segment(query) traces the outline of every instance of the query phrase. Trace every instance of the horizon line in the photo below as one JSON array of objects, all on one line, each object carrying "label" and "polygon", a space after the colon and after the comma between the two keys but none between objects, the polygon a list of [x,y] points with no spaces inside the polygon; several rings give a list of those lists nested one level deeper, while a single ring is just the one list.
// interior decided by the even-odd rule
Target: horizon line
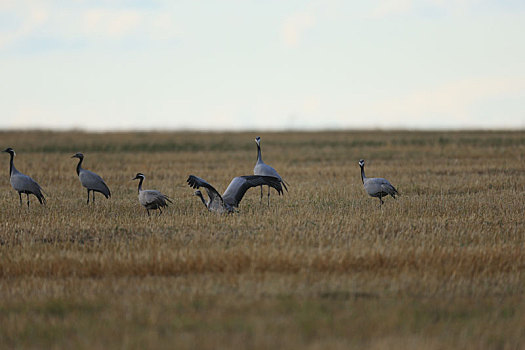
[{"label": "horizon line", "polygon": [[295,127],[291,128],[237,128],[233,129],[211,128],[207,129],[203,128],[181,127],[177,128],[150,128],[146,127],[138,128],[84,128],[80,127],[60,128],[46,128],[42,127],[30,128],[12,128],[8,127],[0,128],[0,133],[19,132],[44,132],[65,133],[69,132],[86,133],[132,133],[136,132],[149,133],[182,133],[186,132],[191,133],[243,133],[256,132],[279,133],[304,133],[327,132],[428,132],[519,132],[525,132],[525,126],[519,126],[509,127],[505,126],[495,127],[466,126],[462,127],[400,127],[358,127],[338,128],[334,127],[322,128],[299,128]]}]

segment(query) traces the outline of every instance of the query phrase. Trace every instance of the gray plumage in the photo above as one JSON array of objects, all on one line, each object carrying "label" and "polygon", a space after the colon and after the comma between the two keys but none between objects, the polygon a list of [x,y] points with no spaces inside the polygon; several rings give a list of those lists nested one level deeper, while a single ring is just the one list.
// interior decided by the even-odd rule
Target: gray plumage
[{"label": "gray plumage", "polygon": [[102,194],[107,198],[111,197],[110,191],[108,187],[102,178],[97,174],[88,170],[82,168],[82,163],[85,155],[79,152],[74,155],[70,158],[78,158],[79,160],[76,169],[77,174],[82,185],[84,187],[87,189],[87,202],[89,205],[89,194],[91,190],[92,192],[93,204],[95,201],[95,192],[98,192]]},{"label": "gray plumage", "polygon": [[30,177],[20,172],[15,168],[14,163],[14,156],[16,155],[15,151],[11,148],[7,148],[2,151],[10,154],[10,168],[9,172],[10,176],[10,182],[13,188],[18,192],[20,200],[20,205],[22,205],[22,193],[25,193],[27,196],[27,205],[29,209],[29,194],[32,194],[39,200],[40,204],[45,204],[46,200],[43,194],[43,190],[37,182]]},{"label": "gray plumage", "polygon": [[138,191],[138,195],[139,203],[146,208],[149,217],[150,215],[149,210],[159,210],[160,214],[162,214],[162,208],[168,206],[167,202],[172,203],[169,197],[156,190],[142,190],[142,184],[145,177],[143,173],[137,173],[135,177],[131,180],[139,179]]},{"label": "gray plumage", "polygon": [[283,193],[281,182],[276,177],[252,175],[235,177],[230,183],[222,197],[215,188],[206,181],[194,175],[190,175],[187,181],[191,188],[198,189],[201,187],[205,188],[208,195],[208,201],[205,200],[201,192],[196,190],[195,195],[199,197],[208,210],[222,213],[226,212],[231,213],[235,211],[247,190],[253,187],[267,185],[276,189],[279,195]]},{"label": "gray plumage", "polygon": [[379,198],[380,202],[380,206],[385,202],[381,199],[389,195],[395,199],[398,192],[394,186],[387,180],[383,178],[367,178],[365,174],[364,167],[365,162],[362,158],[359,162],[359,165],[361,169],[361,176],[364,187],[367,192],[371,197],[375,197]]},{"label": "gray plumage", "polygon": [[[254,175],[267,176],[273,177],[277,178],[287,192],[287,184],[278,173],[274,168],[264,163],[262,159],[261,148],[260,144],[261,140],[259,136],[254,139],[257,145],[257,160],[256,164],[254,168]],[[268,207],[270,203],[270,186],[268,186]],[[263,187],[261,184],[261,202],[263,195]]]}]

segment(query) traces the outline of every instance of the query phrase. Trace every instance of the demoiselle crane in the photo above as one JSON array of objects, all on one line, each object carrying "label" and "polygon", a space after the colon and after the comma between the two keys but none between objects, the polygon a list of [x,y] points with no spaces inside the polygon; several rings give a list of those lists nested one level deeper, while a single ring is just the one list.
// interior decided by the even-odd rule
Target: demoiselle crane
[{"label": "demoiselle crane", "polygon": [[362,158],[359,162],[359,165],[361,169],[361,177],[364,187],[366,191],[371,197],[375,197],[379,198],[380,202],[380,207],[384,202],[382,198],[390,195],[395,199],[398,192],[394,186],[387,180],[383,178],[366,178],[364,168],[365,162]]},{"label": "demoiselle crane", "polygon": [[83,187],[87,188],[87,204],[89,204],[89,195],[92,190],[92,202],[95,203],[95,192],[98,192],[104,195],[106,199],[112,196],[108,187],[102,178],[97,174],[88,170],[82,168],[82,163],[84,159],[84,155],[79,152],[74,155],[70,158],[78,158],[79,160],[76,169],[77,174]]},{"label": "demoiselle crane", "polygon": [[17,170],[14,165],[14,158],[16,154],[12,148],[7,148],[2,151],[10,154],[10,168],[9,172],[10,176],[10,182],[13,188],[18,192],[20,200],[20,205],[22,205],[22,193],[25,193],[27,196],[27,205],[29,209],[29,195],[32,194],[39,200],[40,204],[45,204],[46,200],[42,192],[43,191],[39,184],[29,176],[22,173]]},{"label": "demoiselle crane", "polygon": [[235,211],[247,190],[253,187],[267,185],[274,188],[279,194],[279,195],[283,193],[281,182],[276,177],[254,175],[234,177],[228,187],[221,197],[219,193],[215,188],[206,181],[194,175],[190,175],[187,182],[191,188],[198,189],[201,187],[205,188],[208,195],[208,200],[207,202],[199,190],[194,192],[194,194],[199,197],[208,210],[211,211],[222,213],[226,212],[231,213]]},{"label": "demoiselle crane", "polygon": [[[260,141],[261,143],[261,139],[258,135],[255,139],[257,146],[257,160],[256,164],[254,168],[254,175],[267,176],[273,177],[277,178],[287,192],[287,184],[278,173],[274,168],[264,163],[262,159]],[[270,186],[268,186],[268,207],[270,204]],[[263,185],[261,185],[261,200],[262,202],[263,192]]]},{"label": "demoiselle crane", "polygon": [[145,207],[149,217],[150,215],[150,210],[159,210],[162,215],[162,208],[168,206],[167,202],[172,203],[169,197],[156,190],[142,190],[142,184],[145,178],[144,174],[138,172],[132,180],[139,179],[138,192],[138,198],[141,205]]}]

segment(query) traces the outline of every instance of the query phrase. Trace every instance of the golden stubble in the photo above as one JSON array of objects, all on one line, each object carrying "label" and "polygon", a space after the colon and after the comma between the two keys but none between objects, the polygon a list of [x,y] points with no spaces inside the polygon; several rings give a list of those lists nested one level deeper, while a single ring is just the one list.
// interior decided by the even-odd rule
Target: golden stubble
[{"label": "golden stubble", "polygon": [[[266,204],[267,187],[261,204],[259,187],[247,193],[237,214],[222,216],[207,212],[185,181],[189,173],[202,177],[222,192],[234,176],[252,174],[256,158],[255,133],[85,133],[17,132],[0,134],[3,147],[12,147],[17,151],[16,168],[37,180],[49,196],[45,208],[31,198],[31,209],[19,206],[17,193],[8,185],[8,154],[2,154],[5,172],[0,178],[0,324],[7,347],[46,344],[53,347],[163,347],[167,346],[213,348],[217,346],[261,348],[276,347],[345,348],[349,345],[377,348],[512,347],[523,343],[525,254],[524,250],[525,138],[524,132],[375,132],[262,133],[263,160],[277,169],[289,185],[290,192],[281,197],[272,192],[270,208]],[[77,160],[69,158],[77,151],[85,153],[84,167],[104,177],[113,194],[109,201],[96,194],[96,205],[86,205],[86,190],[80,186],[75,170]],[[138,171],[147,175],[143,188],[161,190],[175,202],[161,215],[148,216],[137,200],[137,181],[130,180]],[[380,210],[378,200],[367,196],[362,186],[357,161],[365,158],[367,175],[388,178],[402,194],[397,200],[388,197]]]}]

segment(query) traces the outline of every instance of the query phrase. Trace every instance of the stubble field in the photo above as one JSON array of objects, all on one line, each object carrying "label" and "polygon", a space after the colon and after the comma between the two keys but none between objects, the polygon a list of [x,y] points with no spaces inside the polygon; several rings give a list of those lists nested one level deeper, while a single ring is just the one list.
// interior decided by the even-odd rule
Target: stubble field
[{"label": "stubble field", "polygon": [[[290,192],[279,198],[273,191],[270,208],[260,202],[259,188],[248,191],[237,214],[221,216],[207,211],[184,181],[190,173],[206,179],[222,193],[233,176],[252,174],[256,158],[255,133],[105,133],[0,132],[1,148],[14,147],[16,168],[39,182],[49,196],[45,208],[32,197],[30,209],[19,206],[18,195],[8,183],[9,155],[1,152],[0,203],[0,346],[4,348],[158,348],[343,349],[360,346],[374,349],[523,348],[525,344],[525,132],[379,132],[261,133],[263,160],[277,169],[289,184]],[[103,176],[113,193],[110,201],[97,194],[95,205],[86,206],[86,193],[74,171],[78,160],[69,158],[77,151],[85,153],[84,167]],[[175,202],[160,216],[149,217],[137,201],[137,181],[130,180],[138,171],[146,174],[144,188],[161,190]],[[360,180],[358,159],[365,158],[367,176],[387,177],[402,194],[397,200],[388,197],[381,211],[378,200],[367,196]]]}]

